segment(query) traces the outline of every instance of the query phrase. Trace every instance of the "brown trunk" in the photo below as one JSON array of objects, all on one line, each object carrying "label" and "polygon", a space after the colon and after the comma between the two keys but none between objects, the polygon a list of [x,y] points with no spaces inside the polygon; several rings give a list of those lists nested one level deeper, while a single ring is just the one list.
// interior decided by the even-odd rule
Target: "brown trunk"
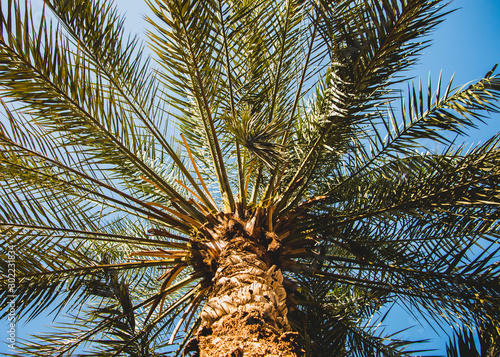
[{"label": "brown trunk", "polygon": [[266,252],[260,244],[253,242],[246,237],[233,237],[224,247],[218,260],[218,269],[212,281],[214,285],[211,296],[201,313],[202,325],[193,341],[202,357],[247,356],[280,356],[293,357],[303,355],[296,342],[297,334],[291,331],[287,318],[286,293],[282,284],[283,278],[281,271],[266,258]]}]

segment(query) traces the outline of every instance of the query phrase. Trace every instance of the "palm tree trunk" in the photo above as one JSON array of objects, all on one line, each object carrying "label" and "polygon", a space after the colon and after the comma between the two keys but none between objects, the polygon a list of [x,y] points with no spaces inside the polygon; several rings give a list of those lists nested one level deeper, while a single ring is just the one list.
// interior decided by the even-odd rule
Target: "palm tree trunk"
[{"label": "palm tree trunk", "polygon": [[218,268],[213,280],[214,287],[211,295],[201,314],[202,324],[195,338],[201,357],[246,356],[280,356],[293,357],[303,355],[296,342],[297,334],[292,332],[287,318],[286,294],[283,284],[283,276],[281,272],[270,260],[263,246],[245,237],[232,237],[222,251],[218,261]]}]

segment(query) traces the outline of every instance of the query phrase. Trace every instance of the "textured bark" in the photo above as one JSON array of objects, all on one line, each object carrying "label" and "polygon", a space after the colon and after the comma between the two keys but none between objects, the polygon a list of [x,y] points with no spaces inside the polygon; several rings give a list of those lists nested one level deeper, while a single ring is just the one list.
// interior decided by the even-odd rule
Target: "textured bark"
[{"label": "textured bark", "polygon": [[293,357],[302,355],[301,351],[296,342],[297,334],[291,331],[287,318],[286,292],[283,286],[283,275],[269,257],[268,248],[256,242],[246,234],[239,234],[226,240],[218,260],[218,268],[212,281],[213,289],[209,299],[201,314],[202,325],[190,346],[190,350],[198,350],[201,357],[248,356],[280,356]]}]

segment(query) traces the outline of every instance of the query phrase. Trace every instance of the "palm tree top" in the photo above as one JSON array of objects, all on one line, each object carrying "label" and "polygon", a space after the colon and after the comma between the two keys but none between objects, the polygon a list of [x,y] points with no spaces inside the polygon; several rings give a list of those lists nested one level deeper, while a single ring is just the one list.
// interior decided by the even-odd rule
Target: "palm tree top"
[{"label": "palm tree top", "polygon": [[[499,135],[468,149],[461,143],[467,132],[499,110],[500,79],[495,67],[478,81],[459,87],[440,78],[413,85],[407,71],[430,43],[429,33],[451,12],[443,0],[266,1],[146,0],[152,11],[147,45],[153,50],[152,59],[143,54],[144,44],[124,32],[124,20],[112,3],[102,0],[45,0],[41,19],[32,14],[30,3],[8,0],[0,6],[0,87],[4,117],[0,125],[0,229],[4,251],[16,246],[16,316],[29,320],[52,309],[72,315],[72,322],[63,321],[60,333],[23,342],[18,348],[29,355],[169,355],[173,345],[181,352],[205,355],[205,348],[226,348],[229,353],[242,353],[251,343],[232,346],[225,342],[216,347],[230,323],[241,323],[241,331],[279,336],[282,355],[347,356],[411,354],[412,342],[385,335],[371,319],[394,302],[441,325],[450,322],[472,326],[497,326],[500,297],[498,251],[500,161]],[[2,308],[9,304],[9,280],[0,278]],[[251,310],[261,289],[268,312]],[[2,271],[8,277],[9,263],[3,258]],[[259,338],[260,349],[275,349]],[[409,83],[407,92],[396,88],[402,83]]]}]

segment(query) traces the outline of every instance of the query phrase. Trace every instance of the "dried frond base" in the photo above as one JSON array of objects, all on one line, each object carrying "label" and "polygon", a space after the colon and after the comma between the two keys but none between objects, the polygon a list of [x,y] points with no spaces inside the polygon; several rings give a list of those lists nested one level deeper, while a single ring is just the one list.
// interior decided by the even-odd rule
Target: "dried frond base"
[{"label": "dried frond base", "polygon": [[300,348],[297,342],[298,334],[293,332],[285,332],[280,334],[274,329],[269,328],[263,317],[257,312],[248,313],[237,311],[220,319],[209,328],[205,327],[199,331],[195,341],[190,344],[191,350],[197,350],[200,357],[238,357],[242,356],[249,357],[294,357],[301,356],[305,353]]},{"label": "dried frond base", "polygon": [[234,217],[227,217],[213,230],[215,234],[211,237],[220,249],[216,264],[217,269],[211,280],[212,287],[205,305],[201,313],[201,327],[194,338],[187,346],[185,352],[195,351],[197,356],[206,357],[257,356],[294,357],[303,355],[303,351],[297,345],[298,334],[292,332],[287,317],[287,293],[283,285],[284,278],[279,266],[279,261],[273,256],[280,247],[275,234],[268,233],[258,218],[263,216],[260,211],[244,221]]}]

